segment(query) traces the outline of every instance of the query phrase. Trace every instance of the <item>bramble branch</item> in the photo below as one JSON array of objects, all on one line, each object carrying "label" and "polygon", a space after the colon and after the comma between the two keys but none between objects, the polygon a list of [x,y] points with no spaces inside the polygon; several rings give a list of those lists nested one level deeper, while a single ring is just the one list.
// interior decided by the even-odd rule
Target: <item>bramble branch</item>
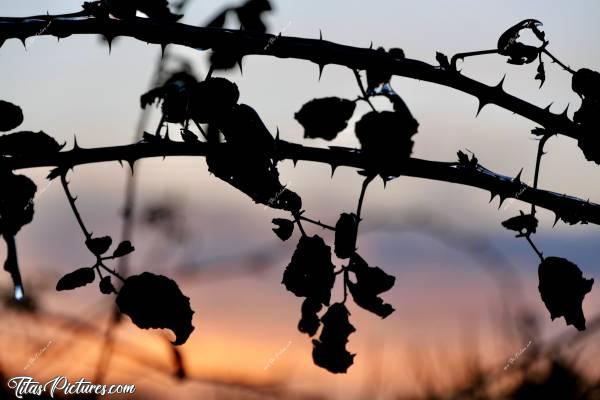
[{"label": "bramble branch", "polygon": [[[440,162],[415,158],[411,158],[398,168],[398,174],[408,176],[471,186],[490,191],[492,198],[498,195],[502,201],[508,198],[514,198],[552,211],[560,217],[564,217],[566,212],[570,223],[577,222],[587,222],[600,225],[600,205],[566,195],[530,187],[517,179],[495,173],[478,164],[474,166],[466,166],[458,162]],[[72,150],[28,157],[11,158],[6,160],[7,168],[20,169],[38,167],[59,167],[63,169],[85,164],[114,161],[124,161],[132,165],[138,160],[143,158],[173,156],[205,156],[213,149],[228,145],[227,143],[209,144],[203,142],[187,143],[163,140],[155,143],[142,142],[128,145],[85,149],[78,147]],[[305,161],[329,164],[333,168],[341,166],[363,169],[367,168],[367,162],[360,150],[345,148],[315,148],[278,140],[276,157],[280,160]]]},{"label": "bramble branch", "polygon": [[377,51],[371,48],[362,48],[343,45],[319,39],[278,36],[240,30],[196,27],[179,23],[167,23],[149,19],[138,18],[130,20],[102,19],[91,18],[77,19],[41,17],[8,18],[0,16],[0,47],[6,39],[14,38],[19,39],[25,43],[25,39],[32,36],[49,35],[64,38],[72,35],[93,34],[104,35],[109,41],[116,36],[126,36],[150,43],[159,44],[164,47],[169,44],[176,44],[198,49],[225,48],[235,51],[240,57],[248,55],[266,55],[281,58],[290,58],[308,60],[318,65],[321,70],[327,63],[345,66],[353,70],[385,69],[396,75],[430,82],[453,88],[477,97],[479,101],[479,109],[488,104],[494,104],[539,124],[549,130],[576,139],[578,135],[573,122],[567,117],[566,112],[555,114],[549,111],[549,107],[541,108],[505,92],[502,87],[502,80],[497,86],[489,86],[461,74],[451,68],[446,69],[413,59],[405,58],[396,58],[388,53]]}]

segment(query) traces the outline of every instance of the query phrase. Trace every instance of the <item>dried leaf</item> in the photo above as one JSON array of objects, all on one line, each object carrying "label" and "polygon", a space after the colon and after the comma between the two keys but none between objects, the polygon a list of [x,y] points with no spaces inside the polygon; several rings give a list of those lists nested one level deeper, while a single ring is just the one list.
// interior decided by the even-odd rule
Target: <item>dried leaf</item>
[{"label": "dried leaf", "polygon": [[272,223],[276,225],[276,227],[272,229],[275,234],[283,241],[285,241],[290,238],[293,232],[294,228],[294,222],[290,220],[286,219],[278,218],[272,219]]},{"label": "dried leaf", "polygon": [[37,132],[27,131],[21,131],[3,135],[0,136],[0,154],[16,157],[22,157],[26,156],[30,157],[51,154],[59,151],[65,146],[59,144],[55,139],[42,131]]},{"label": "dried leaf", "polygon": [[385,303],[378,295],[391,289],[394,285],[395,281],[395,277],[388,274],[378,267],[370,267],[360,256],[356,255],[351,258],[349,266],[350,271],[354,272],[356,279],[356,283],[349,281],[347,284],[354,301],[357,305],[383,318],[385,318],[393,312],[394,308],[389,304]]},{"label": "dried leaf", "polygon": [[355,102],[337,97],[329,97],[325,98],[314,99],[303,105],[301,109],[295,114],[295,118],[304,128],[304,138],[321,138],[327,140],[332,140],[336,137],[338,133],[345,129],[347,125],[347,121],[351,118],[356,106]]},{"label": "dried leaf", "polygon": [[286,289],[299,297],[307,297],[324,305],[328,305],[330,300],[331,292],[335,281],[334,266],[331,261],[331,249],[325,243],[321,237],[317,235],[311,237],[307,236],[302,236],[299,241],[290,263],[286,268],[284,273],[282,282],[286,287]]},{"label": "dried leaf", "polygon": [[56,289],[58,291],[70,290],[87,285],[95,280],[95,272],[93,268],[88,267],[84,268],[81,268],[74,271],[65,275],[57,282]]},{"label": "dried leaf", "polygon": [[335,233],[334,248],[336,256],[343,259],[348,258],[356,251],[356,244],[358,224],[358,218],[356,214],[352,213],[342,213],[337,222],[335,228]]},{"label": "dried leaf", "polygon": [[9,102],[0,100],[0,131],[8,131],[17,128],[23,121],[23,114],[21,108],[18,106]]},{"label": "dried leaf", "polygon": [[348,368],[353,364],[354,355],[347,351],[345,347],[348,341],[349,335],[356,330],[350,323],[348,318],[349,312],[344,304],[340,303],[332,304],[321,319],[323,326],[319,340],[313,340],[313,360],[315,364],[333,373],[346,373]]},{"label": "dried leaf", "polygon": [[541,263],[538,269],[539,283],[539,290],[541,297],[549,312],[552,320],[559,317],[564,317],[567,325],[573,325],[580,331],[585,330],[585,319],[582,308],[582,303],[586,294],[590,292],[595,279],[588,279],[584,278],[581,270],[573,263],[566,259],[557,257],[546,257]]},{"label": "dried leaf", "polygon": [[189,298],[182,293],[176,282],[162,275],[157,275],[147,272],[138,275],[130,276],[125,281],[116,299],[120,311],[130,317],[135,325],[143,329],[156,328],[167,328],[172,330],[176,336],[175,345],[184,344],[194,329],[192,322],[193,311],[190,307]]},{"label": "dried leaf", "polygon": [[539,28],[542,24],[541,22],[534,19],[526,19],[511,27],[500,36],[497,47],[499,54],[510,57],[507,62],[512,64],[519,65],[527,64],[533,62],[538,56],[541,50],[541,47],[539,48],[521,43],[516,40],[520,37],[521,30],[530,29],[540,41],[544,42],[545,38],[544,34]]},{"label": "dried leaf", "polygon": [[318,312],[322,309],[322,305],[320,301],[314,299],[309,297],[305,299],[303,303],[301,308],[302,316],[299,322],[298,326],[298,330],[303,333],[305,333],[312,337],[315,335],[320,325],[320,320],[318,316]]},{"label": "dried leaf", "polygon": [[129,254],[135,250],[130,241],[122,241],[113,252],[113,257],[121,257],[126,255]]},{"label": "dried leaf", "polygon": [[112,243],[112,238],[109,236],[102,236],[104,237],[93,238],[87,239],[85,243],[87,247],[91,252],[97,256],[100,256],[106,252],[110,247]]}]

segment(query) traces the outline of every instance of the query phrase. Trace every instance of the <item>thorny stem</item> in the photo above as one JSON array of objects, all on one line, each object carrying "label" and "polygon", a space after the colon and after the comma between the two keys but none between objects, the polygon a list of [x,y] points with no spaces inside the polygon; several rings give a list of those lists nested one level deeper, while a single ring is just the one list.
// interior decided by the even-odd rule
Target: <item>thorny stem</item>
[{"label": "thorny stem", "polygon": [[367,102],[373,111],[377,111],[371,102],[367,93],[365,89],[359,72],[357,69],[353,69],[353,72],[363,97],[361,98]]},{"label": "thorny stem", "polygon": [[575,71],[568,66],[564,64],[559,60],[544,47],[542,50],[542,52],[551,58],[553,62],[557,63],[560,66],[566,71],[567,71],[572,74],[575,74],[576,71]]},{"label": "thorny stem", "polygon": [[[548,134],[543,136],[540,140],[538,145],[538,149],[536,159],[536,163],[534,175],[533,189],[537,189],[538,185],[538,181],[541,161],[543,154],[544,156],[543,150],[544,146],[548,140],[552,135]],[[531,215],[535,215],[536,211],[536,207],[533,203],[531,209]]]},{"label": "thorny stem", "polygon": [[75,204],[76,198],[73,197],[68,187],[68,183],[66,179],[66,170],[60,176],[62,186],[69,203],[79,225],[86,239],[86,240],[91,239],[91,235],[86,228],[79,212]]},{"label": "thorny stem", "polygon": [[455,54],[451,59],[451,69],[456,72],[456,64],[459,59],[463,59],[464,60],[465,58],[474,56],[490,54],[494,54],[498,53],[498,49],[489,49],[491,50],[486,50],[470,52],[460,53]]},{"label": "thorny stem", "polygon": [[[388,54],[383,54],[373,49],[361,48],[343,45],[323,40],[281,36],[236,30],[196,27],[179,23],[166,23],[148,19],[138,18],[132,20],[98,19],[94,18],[78,19],[56,19],[44,32],[39,32],[47,23],[45,19],[18,18],[9,19],[0,17],[0,43],[9,38],[23,38],[39,35],[51,35],[59,37],[86,34],[99,34],[113,37],[118,36],[126,36],[150,43],[162,44],[171,43],[198,49],[207,49],[217,47],[228,47],[239,49],[240,58],[247,55],[260,55],[307,60],[318,65],[334,64],[345,66],[351,69],[366,70],[385,64],[391,74],[435,83],[462,91],[484,100],[488,104],[495,104],[561,134],[577,139],[579,135],[573,122],[563,115],[554,114],[549,111],[507,93],[500,87],[487,85],[453,71],[448,71],[418,60],[408,58],[398,59]],[[275,37],[277,41],[277,46],[264,46]],[[491,53],[497,50],[487,50]]]},{"label": "thorny stem", "polygon": [[322,223],[319,221],[314,220],[304,216],[300,215],[299,219],[302,220],[306,221],[315,225],[322,227],[323,229],[327,229],[333,231],[337,230],[336,229],[335,227]]},{"label": "thorny stem", "polygon": [[543,253],[541,252],[540,252],[531,239],[529,234],[524,236],[536,254],[537,254],[541,261],[544,261]]},{"label": "thorny stem", "polygon": [[104,269],[106,271],[119,279],[124,282],[125,280],[119,273],[109,268],[101,262],[98,265]]}]

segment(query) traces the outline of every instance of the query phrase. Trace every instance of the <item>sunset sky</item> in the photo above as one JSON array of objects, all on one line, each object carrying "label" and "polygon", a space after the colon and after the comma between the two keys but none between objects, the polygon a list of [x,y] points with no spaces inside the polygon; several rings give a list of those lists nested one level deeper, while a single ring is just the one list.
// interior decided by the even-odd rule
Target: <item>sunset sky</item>
[{"label": "sunset sky", "polygon": [[[540,331],[531,341],[540,344],[563,332],[576,332],[561,319],[551,321],[537,290],[537,258],[526,243],[501,227],[500,222],[529,208],[519,201],[489,203],[489,193],[471,187],[402,177],[384,185],[377,179],[368,189],[358,245],[363,258],[396,276],[396,286],[384,296],[397,310],[384,320],[352,305],[351,321],[358,330],[350,336],[349,349],[358,355],[348,374],[335,376],[312,364],[310,339],[296,330],[302,300],[285,290],[280,280],[299,235],[282,245],[271,231],[271,219],[284,214],[256,204],[236,189],[208,174],[203,158],[146,159],[136,166],[140,207],[171,198],[179,199],[188,235],[186,243],[176,245],[141,224],[135,232],[132,272],[150,271],[174,277],[191,300],[196,330],[181,350],[188,370],[197,376],[245,378],[261,382],[283,378],[298,392],[360,397],[361,391],[375,384],[383,398],[417,389],[432,376],[440,384],[452,384],[464,358],[479,354],[486,364],[500,365],[528,343],[522,339],[506,342],[514,321],[501,319],[504,302],[513,310],[525,308],[539,317]],[[495,48],[500,33],[526,17],[541,20],[553,54],[574,69],[600,66],[599,5],[597,1],[562,2],[545,0],[488,2],[316,0],[274,1],[274,11],[266,19],[271,33],[317,39],[320,29],[325,40],[360,47],[402,47],[407,57],[434,63],[436,50],[446,54]],[[26,120],[18,130],[43,130],[71,148],[74,135],[82,148],[131,143],[140,113],[138,96],[147,91],[161,48],[128,38],[115,40],[111,54],[95,35],[60,39],[42,36],[28,39],[26,51],[18,40],[8,40],[0,50],[0,98],[21,105]],[[474,152],[484,167],[513,177],[523,168],[522,181],[532,182],[537,143],[530,132],[537,124],[492,105],[484,108],[476,119],[477,101],[472,96],[434,84],[394,76],[392,84],[420,123],[413,156],[433,160],[454,161],[458,150]],[[93,262],[59,184],[46,182],[47,169],[23,171],[38,184],[34,220],[17,237],[24,280],[43,291],[43,304],[51,311],[94,320],[101,328],[107,321],[112,300],[93,287],[57,294],[52,291],[58,276]],[[354,99],[360,93],[350,69],[327,65],[319,82],[317,66],[307,61],[251,56],[244,58],[243,71],[217,72],[238,84],[242,102],[254,106],[273,135],[278,127],[283,139],[314,146],[327,146],[326,141],[306,139],[293,114],[312,98],[335,96]],[[92,378],[101,340],[67,335],[47,320],[38,324],[6,314],[0,317],[0,363],[14,375],[51,339],[52,343],[34,364],[43,378],[63,374]],[[570,118],[581,102],[571,89],[570,74],[546,61],[547,81],[541,89],[534,79],[537,63],[513,67],[502,56],[490,55],[467,60],[459,66],[464,74],[488,84],[497,84],[505,74],[505,91],[560,114],[567,106]],[[307,215],[333,225],[341,212],[354,212],[362,178],[353,169],[339,168],[331,180],[329,165],[280,163],[281,181],[301,195]],[[94,233],[120,236],[120,213],[127,170],[115,162],[75,168],[70,177],[83,218]],[[600,202],[600,167],[586,160],[574,140],[560,136],[547,143],[539,187]],[[546,255],[565,256],[598,281],[598,226],[554,224],[554,214],[540,209],[540,226],[534,238]],[[134,383],[164,399],[184,398],[184,394],[212,393],[212,386],[158,378],[117,351],[107,382]],[[142,354],[170,369],[167,343],[158,333],[136,329],[126,317],[117,334],[117,348],[135,344]],[[0,1],[0,16],[18,16],[79,11],[81,1],[65,0]],[[191,0],[182,23],[202,26],[230,2]],[[172,52],[186,58],[200,77],[207,72],[207,52],[174,46]],[[347,127],[331,145],[357,147],[353,125],[369,108],[361,103]],[[600,291],[596,286],[583,303],[587,317],[600,313]],[[57,357],[70,346],[77,366]],[[267,259],[247,257],[256,249],[267,249]],[[470,242],[486,243],[480,254],[473,253]],[[161,115],[154,109],[148,129],[153,129]],[[11,277],[3,272],[0,285],[9,289]],[[600,373],[598,365],[584,364],[590,373]],[[19,351],[7,351],[17,337]],[[380,98],[375,106],[388,107]],[[333,299],[342,299],[337,287]],[[379,382],[372,381],[380,370]]]}]

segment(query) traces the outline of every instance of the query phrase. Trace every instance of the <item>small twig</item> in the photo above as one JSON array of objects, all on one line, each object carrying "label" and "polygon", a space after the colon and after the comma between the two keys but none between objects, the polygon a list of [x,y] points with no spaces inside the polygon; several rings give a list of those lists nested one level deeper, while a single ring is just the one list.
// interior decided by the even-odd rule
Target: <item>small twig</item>
[{"label": "small twig", "polygon": [[348,271],[345,267],[343,270],[343,281],[344,287],[343,296],[343,300],[342,302],[344,305],[347,299],[347,290],[348,292],[347,285],[349,279],[348,276]]},{"label": "small twig", "polygon": [[524,236],[536,254],[537,254],[541,261],[544,261],[543,253],[538,250],[538,249],[533,242],[530,237],[530,235],[526,235]]},{"label": "small twig", "polygon": [[119,273],[113,270],[112,270],[102,263],[100,262],[98,265],[104,269],[106,271],[119,279],[124,282],[125,280]]},{"label": "small twig", "polygon": [[552,54],[548,51],[546,47],[545,46],[542,50],[543,53],[550,57],[552,61],[556,63],[560,66],[566,71],[572,74],[575,74],[576,71],[575,71],[568,66],[563,63],[559,60]]},{"label": "small twig", "polygon": [[307,236],[307,235],[301,223],[301,216],[299,212],[293,211],[292,214],[295,221],[302,235],[303,236]]},{"label": "small twig", "polygon": [[198,122],[194,119],[193,120],[193,121],[196,126],[207,142],[209,141],[207,133],[206,133]]},{"label": "small twig", "polygon": [[304,216],[300,215],[299,219],[306,221],[318,226],[322,227],[323,229],[327,229],[333,231],[337,230],[335,228],[335,227],[322,223],[319,221],[314,220]]},{"label": "small twig", "polygon": [[362,82],[359,71],[356,69],[352,69],[359,87],[362,94],[362,98],[361,99],[367,102],[373,111],[377,111],[371,102]]},{"label": "small twig", "polygon": [[86,240],[91,239],[91,235],[86,228],[79,212],[75,204],[76,198],[73,197],[68,187],[68,183],[66,180],[66,170],[60,176],[61,181],[64,191],[72,210],[83,233],[86,239]]},{"label": "small twig", "polygon": [[[538,145],[538,149],[536,159],[536,164],[535,169],[534,176],[533,189],[537,189],[538,185],[538,181],[541,161],[543,154],[543,148],[547,141],[552,135],[544,135],[540,140]],[[531,215],[535,215],[536,211],[536,205],[532,203],[531,211]]]},{"label": "small twig", "polygon": [[464,60],[465,58],[474,56],[490,54],[494,54],[498,53],[498,49],[489,49],[491,50],[486,50],[470,52],[460,53],[455,54],[451,59],[451,66],[452,70],[456,71],[456,64],[459,59],[463,59]]},{"label": "small twig", "polygon": [[364,178],[366,179],[363,182],[358,202],[357,211],[357,227],[361,219],[361,213],[365,194],[368,186],[372,181],[375,177],[377,175],[370,175]]}]

